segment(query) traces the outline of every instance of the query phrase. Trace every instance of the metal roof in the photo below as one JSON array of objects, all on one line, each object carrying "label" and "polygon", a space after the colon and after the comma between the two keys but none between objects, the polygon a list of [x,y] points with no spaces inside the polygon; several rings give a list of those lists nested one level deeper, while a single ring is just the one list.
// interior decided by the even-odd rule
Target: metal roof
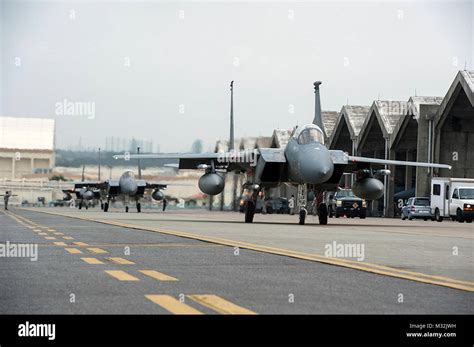
[{"label": "metal roof", "polygon": [[240,140],[239,149],[244,150],[249,149],[253,149],[255,148],[256,138],[254,137],[244,137]]},{"label": "metal roof", "polygon": [[54,146],[55,124],[55,119],[28,118],[11,117],[0,117],[0,148],[7,149],[30,150],[43,150],[54,151]]},{"label": "metal roof", "polygon": [[339,113],[336,111],[322,111],[322,117],[324,129],[323,129],[326,136],[326,142],[328,141],[335,127],[336,123]]},{"label": "metal roof", "polygon": [[458,93],[456,91],[462,88],[466,94],[468,99],[474,108],[474,70],[463,70],[459,71],[451,85],[438,110],[436,117],[436,126],[443,121],[447,114],[446,110],[450,110],[451,107],[454,101],[453,96],[457,97]]},{"label": "metal roof", "polygon": [[255,142],[255,148],[270,148],[272,143],[272,137],[262,136],[261,136],[257,138]]},{"label": "metal roof", "polygon": [[338,116],[337,121],[328,143],[328,147],[330,147],[337,141],[336,137],[338,137],[340,133],[342,125],[345,123],[347,125],[350,136],[352,140],[356,139],[360,132],[363,124],[367,116],[371,106],[349,105],[344,105],[341,110]]},{"label": "metal roof", "polygon": [[412,96],[408,101],[408,114],[414,116],[415,119],[418,119],[420,115],[420,105],[439,105],[443,102],[443,97],[423,96]]},{"label": "metal roof", "polygon": [[273,145],[277,148],[285,148],[290,138],[293,131],[294,130],[286,129],[274,129],[274,131],[272,137],[272,145]]}]

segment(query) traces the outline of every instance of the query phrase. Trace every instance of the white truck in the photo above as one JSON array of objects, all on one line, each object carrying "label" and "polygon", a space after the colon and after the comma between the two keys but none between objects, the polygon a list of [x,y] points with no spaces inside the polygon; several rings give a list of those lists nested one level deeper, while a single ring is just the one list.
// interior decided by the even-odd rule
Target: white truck
[{"label": "white truck", "polygon": [[457,178],[433,177],[431,183],[431,204],[430,202],[431,211],[437,221],[441,223],[444,218],[450,218],[454,221],[471,223],[474,218],[474,179],[466,178]]}]

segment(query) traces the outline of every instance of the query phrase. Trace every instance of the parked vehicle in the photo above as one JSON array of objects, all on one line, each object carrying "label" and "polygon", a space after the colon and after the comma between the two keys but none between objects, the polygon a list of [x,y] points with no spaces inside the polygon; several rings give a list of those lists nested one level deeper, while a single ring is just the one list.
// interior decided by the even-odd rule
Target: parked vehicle
[{"label": "parked vehicle", "polygon": [[401,219],[404,220],[408,218],[410,220],[421,218],[427,221],[428,219],[435,220],[431,212],[430,199],[426,197],[413,197],[408,199],[407,203],[402,207],[401,212]]},{"label": "parked vehicle", "polygon": [[366,201],[354,195],[353,191],[350,189],[341,189],[334,193],[334,197],[332,199],[332,203],[329,207],[328,213],[329,217],[335,216],[337,219],[341,216],[346,216],[352,218],[356,217],[360,217],[361,219],[366,218]]},{"label": "parked vehicle", "polygon": [[474,218],[474,179],[462,178],[449,178],[437,177],[432,179],[431,186],[431,211],[438,222],[442,222],[444,218],[450,218],[454,221],[471,223]]},{"label": "parked vehicle", "polygon": [[272,214],[272,213],[283,214],[289,214],[290,212],[289,206],[288,199],[280,197],[280,198],[273,199],[269,199],[265,201],[266,205],[267,213]]}]

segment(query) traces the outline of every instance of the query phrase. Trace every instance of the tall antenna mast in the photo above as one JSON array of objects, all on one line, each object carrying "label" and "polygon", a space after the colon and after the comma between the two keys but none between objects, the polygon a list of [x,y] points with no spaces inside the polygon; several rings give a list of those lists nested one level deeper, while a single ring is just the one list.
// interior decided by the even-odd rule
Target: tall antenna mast
[{"label": "tall antenna mast", "polygon": [[[139,158],[137,159],[138,163],[138,178],[140,179],[142,178],[141,167],[140,163],[140,159]],[[138,146],[137,149],[137,154],[140,154],[140,146]]]},{"label": "tall antenna mast", "polygon": [[230,114],[230,133],[229,146],[229,150],[234,150],[234,123],[233,104],[233,85],[234,81],[231,81],[230,86],[231,95]]},{"label": "tall antenna mast", "polygon": [[99,146],[98,151],[98,181],[102,180],[101,179],[101,149]]}]

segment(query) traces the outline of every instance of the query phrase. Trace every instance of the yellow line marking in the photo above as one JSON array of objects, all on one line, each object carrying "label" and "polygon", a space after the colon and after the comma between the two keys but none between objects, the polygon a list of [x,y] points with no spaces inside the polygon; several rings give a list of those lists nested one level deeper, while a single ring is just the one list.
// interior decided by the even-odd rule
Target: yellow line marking
[{"label": "yellow line marking", "polygon": [[47,231],[51,232],[55,232],[56,230],[55,229],[47,228],[46,227]]},{"label": "yellow line marking", "polygon": [[207,295],[187,295],[187,297],[200,304],[222,314],[256,314],[255,312],[232,303],[216,295],[205,294]]},{"label": "yellow line marking", "polygon": [[102,261],[96,258],[88,257],[85,257],[81,258],[83,261],[89,264],[105,264]]},{"label": "yellow line marking", "polygon": [[105,259],[115,263],[125,265],[130,265],[135,264],[135,263],[126,259],[118,257],[109,257]]},{"label": "yellow line marking", "polygon": [[178,279],[174,277],[164,274],[154,270],[140,270],[138,271],[142,273],[145,275],[160,281],[178,281]]},{"label": "yellow line marking", "polygon": [[108,252],[102,249],[98,248],[87,248],[87,250],[91,253],[98,253],[96,254],[104,253],[108,253]]},{"label": "yellow line marking", "polygon": [[51,240],[55,240],[57,238],[50,236],[46,236],[45,239]]},{"label": "yellow line marking", "polygon": [[146,298],[170,312],[176,314],[201,314],[203,313],[186,304],[181,302],[174,298],[168,295],[145,295]]},{"label": "yellow line marking", "polygon": [[37,233],[40,235],[44,236],[45,235],[49,235],[46,233]]},{"label": "yellow line marking", "polygon": [[70,240],[75,239],[73,237],[67,236],[63,236],[63,239]]},{"label": "yellow line marking", "polygon": [[139,281],[139,279],[123,271],[119,270],[106,270],[104,271],[113,277],[121,281]]},{"label": "yellow line marking", "polygon": [[[363,264],[353,264],[340,259],[316,255],[307,253],[248,243],[239,241],[207,236],[203,236],[196,234],[168,229],[164,229],[146,226],[140,226],[113,221],[63,214],[47,211],[37,211],[42,213],[63,216],[94,222],[138,230],[145,230],[197,240],[199,240],[232,247],[238,247],[266,253],[286,256],[294,258],[312,261],[349,268],[386,276],[405,279],[423,283],[442,286],[472,292],[474,292],[474,282],[470,281],[463,281],[447,277],[413,272],[407,275],[406,270],[401,270],[386,266],[364,262]],[[380,268],[382,267],[386,268],[386,270]]]},{"label": "yellow line marking", "polygon": [[65,250],[72,254],[77,254],[82,253],[82,251],[78,249],[74,248],[65,248]]},{"label": "yellow line marking", "polygon": [[78,246],[89,246],[89,244],[82,242],[71,242],[74,244]]},{"label": "yellow line marking", "polygon": [[55,232],[54,235],[64,235],[64,233],[60,232]]},{"label": "yellow line marking", "polygon": [[54,242],[54,245],[59,246],[66,246],[66,243],[64,242]]},{"label": "yellow line marking", "polygon": [[32,230],[36,232],[40,232],[42,230],[40,229],[33,228]]}]

